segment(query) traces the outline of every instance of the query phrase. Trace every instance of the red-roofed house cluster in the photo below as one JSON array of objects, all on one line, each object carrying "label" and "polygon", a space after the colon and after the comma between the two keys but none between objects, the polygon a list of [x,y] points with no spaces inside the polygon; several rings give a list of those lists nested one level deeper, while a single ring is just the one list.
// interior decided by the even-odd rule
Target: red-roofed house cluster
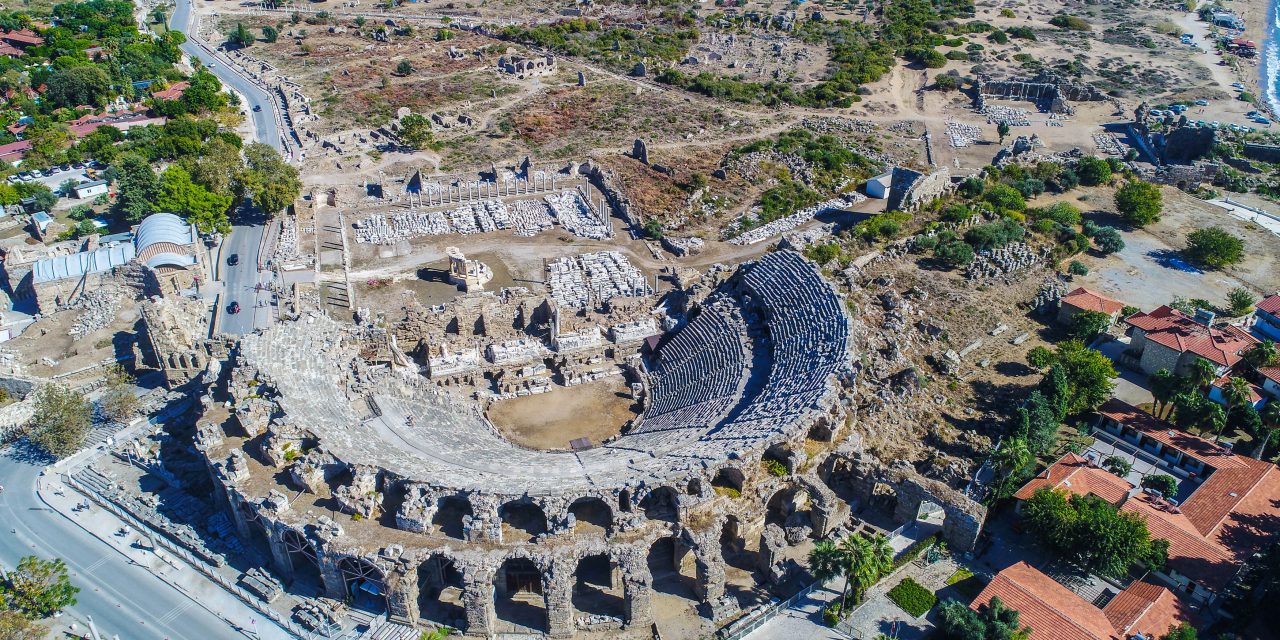
[{"label": "red-roofed house cluster", "polygon": [[1149,638],[1162,636],[1171,625],[1186,619],[1185,610],[1192,605],[1214,608],[1246,563],[1280,535],[1280,467],[1236,453],[1230,448],[1190,434],[1114,398],[1098,409],[1100,418],[1094,433],[1101,446],[1109,446],[1179,480],[1181,501],[1135,485],[1098,466],[1096,459],[1068,453],[1028,482],[1014,496],[1020,504],[1042,488],[1098,497],[1124,511],[1142,516],[1153,538],[1169,540],[1167,567],[1132,584],[1099,608],[1030,566],[1021,563],[1002,571],[973,604],[986,604],[993,595],[1022,613],[1023,624],[1033,627],[1036,638],[1130,638],[1139,633]]},{"label": "red-roofed house cluster", "polygon": [[29,29],[7,31],[0,35],[0,55],[14,58],[23,56],[27,48],[44,44],[43,38]]}]

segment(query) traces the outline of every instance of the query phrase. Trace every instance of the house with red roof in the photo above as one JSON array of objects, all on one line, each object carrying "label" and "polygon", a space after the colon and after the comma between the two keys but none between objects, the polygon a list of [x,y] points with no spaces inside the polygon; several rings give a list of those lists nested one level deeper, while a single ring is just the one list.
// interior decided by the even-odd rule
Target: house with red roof
[{"label": "house with red roof", "polygon": [[1194,318],[1168,306],[1162,306],[1148,313],[1139,312],[1125,319],[1125,323],[1131,327],[1131,344],[1125,355],[1136,360],[1138,368],[1149,375],[1161,369],[1167,369],[1179,375],[1185,375],[1197,358],[1213,362],[1220,376],[1242,359],[1244,352],[1260,341],[1243,329],[1232,325],[1213,327],[1213,314],[1203,311]]},{"label": "house with red roof", "polygon": [[1280,292],[1264,299],[1256,305],[1253,317],[1252,332],[1259,338],[1280,342]]},{"label": "house with red roof", "polygon": [[26,151],[30,150],[32,146],[32,142],[25,140],[21,140],[11,143],[0,145],[0,160],[12,164],[16,164],[24,159]]},{"label": "house with red roof", "polygon": [[1095,605],[1025,562],[1019,562],[1000,571],[969,606],[978,612],[995,598],[1018,612],[1020,626],[1031,628],[1031,637],[1037,640],[1128,640],[1136,637],[1159,638],[1190,618],[1190,611],[1168,588],[1141,580],[1135,581],[1122,591]]},{"label": "house with red roof", "polygon": [[1086,288],[1080,287],[1064,295],[1059,302],[1059,311],[1056,322],[1067,326],[1078,312],[1087,310],[1103,313],[1111,317],[1112,324],[1116,321],[1125,304]]},{"label": "house with red roof", "polygon": [[181,98],[184,94],[186,89],[190,87],[190,82],[185,81],[177,82],[162,90],[154,92],[152,95],[153,98],[159,100],[176,100]]},{"label": "house with red roof", "polygon": [[0,41],[13,47],[24,50],[30,47],[44,45],[44,39],[29,29],[22,29],[10,31],[0,34]]},{"label": "house with red roof", "polygon": [[1100,420],[1093,433],[1099,444],[1149,464],[1178,480],[1181,500],[1139,488],[1097,466],[1094,460],[1069,453],[1027,483],[1014,496],[1022,502],[1043,487],[1081,495],[1094,494],[1126,512],[1142,515],[1153,537],[1170,541],[1169,562],[1162,572],[1151,574],[1160,582],[1188,598],[1212,604],[1251,557],[1280,535],[1280,467],[1241,454],[1230,448],[1190,434],[1118,399],[1112,399],[1099,408]]}]

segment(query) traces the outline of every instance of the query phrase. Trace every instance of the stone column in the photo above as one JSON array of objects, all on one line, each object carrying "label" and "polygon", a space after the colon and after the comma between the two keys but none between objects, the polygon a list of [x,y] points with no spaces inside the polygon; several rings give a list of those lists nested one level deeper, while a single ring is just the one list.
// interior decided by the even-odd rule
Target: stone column
[{"label": "stone column", "polygon": [[287,583],[292,581],[294,577],[294,570],[291,559],[282,538],[284,527],[277,522],[264,522],[265,527],[269,533],[267,540],[272,557],[272,564],[281,578]]},{"label": "stone column", "polygon": [[463,575],[463,594],[462,598],[466,620],[465,634],[476,636],[488,636],[492,630],[495,619],[495,591],[494,582],[496,570],[492,567],[482,566],[466,566],[459,568]]},{"label": "stone column", "polygon": [[697,545],[694,549],[697,575],[697,591],[704,602],[713,602],[721,598],[725,592],[725,562],[721,552],[718,537],[710,535],[697,541]]},{"label": "stone column", "polygon": [[338,567],[338,558],[317,548],[318,555],[317,559],[326,597],[338,600],[345,600],[348,595],[344,579]]},{"label": "stone column", "polygon": [[402,567],[386,575],[385,584],[387,591],[388,617],[391,622],[409,626],[414,626],[419,617],[418,601],[419,589],[416,578],[416,572]]},{"label": "stone column", "polygon": [[547,628],[549,637],[564,638],[572,636],[574,631],[572,597],[574,563],[568,559],[560,558],[551,561],[547,567],[543,568],[543,592],[547,615]]},{"label": "stone column", "polygon": [[630,626],[642,626],[652,623],[652,576],[646,563],[646,554],[637,549],[625,548],[618,553],[617,559],[622,575],[624,595],[624,616],[626,624]]}]

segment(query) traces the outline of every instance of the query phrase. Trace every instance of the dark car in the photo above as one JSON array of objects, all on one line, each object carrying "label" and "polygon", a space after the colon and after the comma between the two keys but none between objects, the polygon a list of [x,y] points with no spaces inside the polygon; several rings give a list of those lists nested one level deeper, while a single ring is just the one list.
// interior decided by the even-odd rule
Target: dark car
[{"label": "dark car", "polygon": [[240,312],[241,308],[238,302],[232,302],[228,307],[228,312],[231,314],[236,314]]},{"label": "dark car", "polygon": [[253,107],[253,111],[256,112],[261,112],[262,108],[261,109],[261,105],[254,105]]},{"label": "dark car", "polygon": [[239,264],[239,258],[238,254],[231,254],[227,259],[227,264],[230,266],[235,266]]}]

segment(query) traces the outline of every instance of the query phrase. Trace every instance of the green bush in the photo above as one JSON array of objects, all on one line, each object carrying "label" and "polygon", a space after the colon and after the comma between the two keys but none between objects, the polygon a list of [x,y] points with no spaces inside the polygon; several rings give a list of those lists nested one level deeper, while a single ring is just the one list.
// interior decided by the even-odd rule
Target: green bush
[{"label": "green bush", "polygon": [[1055,15],[1049,22],[1052,25],[1065,30],[1084,31],[1091,31],[1092,27],[1087,21],[1080,17],[1063,14]]},{"label": "green bush", "polygon": [[1069,265],[1068,270],[1069,274],[1082,276],[1087,275],[1089,271],[1088,267],[1081,262],[1074,259]]},{"label": "green bush", "polygon": [[927,549],[938,543],[940,539],[940,534],[936,533],[931,536],[918,541],[902,552],[893,562],[891,573],[906,564],[914,560]]},{"label": "green bush", "polygon": [[768,473],[773,476],[778,477],[784,477],[788,474],[787,469],[785,464],[775,459],[765,458],[762,461]]},{"label": "green bush", "polygon": [[965,241],[972,245],[974,249],[981,250],[997,249],[1014,242],[1021,240],[1025,235],[1025,230],[1022,225],[1012,220],[1001,220],[1001,221],[977,225],[965,232]]},{"label": "green bush", "polygon": [[938,596],[909,577],[907,577],[887,593],[888,598],[913,617],[921,617],[936,605]]},{"label": "green bush", "polygon": [[1243,259],[1244,251],[1244,244],[1242,240],[1219,227],[1212,226],[1189,233],[1187,237],[1187,246],[1185,253],[1192,262],[1210,268],[1220,268],[1234,264]]}]

